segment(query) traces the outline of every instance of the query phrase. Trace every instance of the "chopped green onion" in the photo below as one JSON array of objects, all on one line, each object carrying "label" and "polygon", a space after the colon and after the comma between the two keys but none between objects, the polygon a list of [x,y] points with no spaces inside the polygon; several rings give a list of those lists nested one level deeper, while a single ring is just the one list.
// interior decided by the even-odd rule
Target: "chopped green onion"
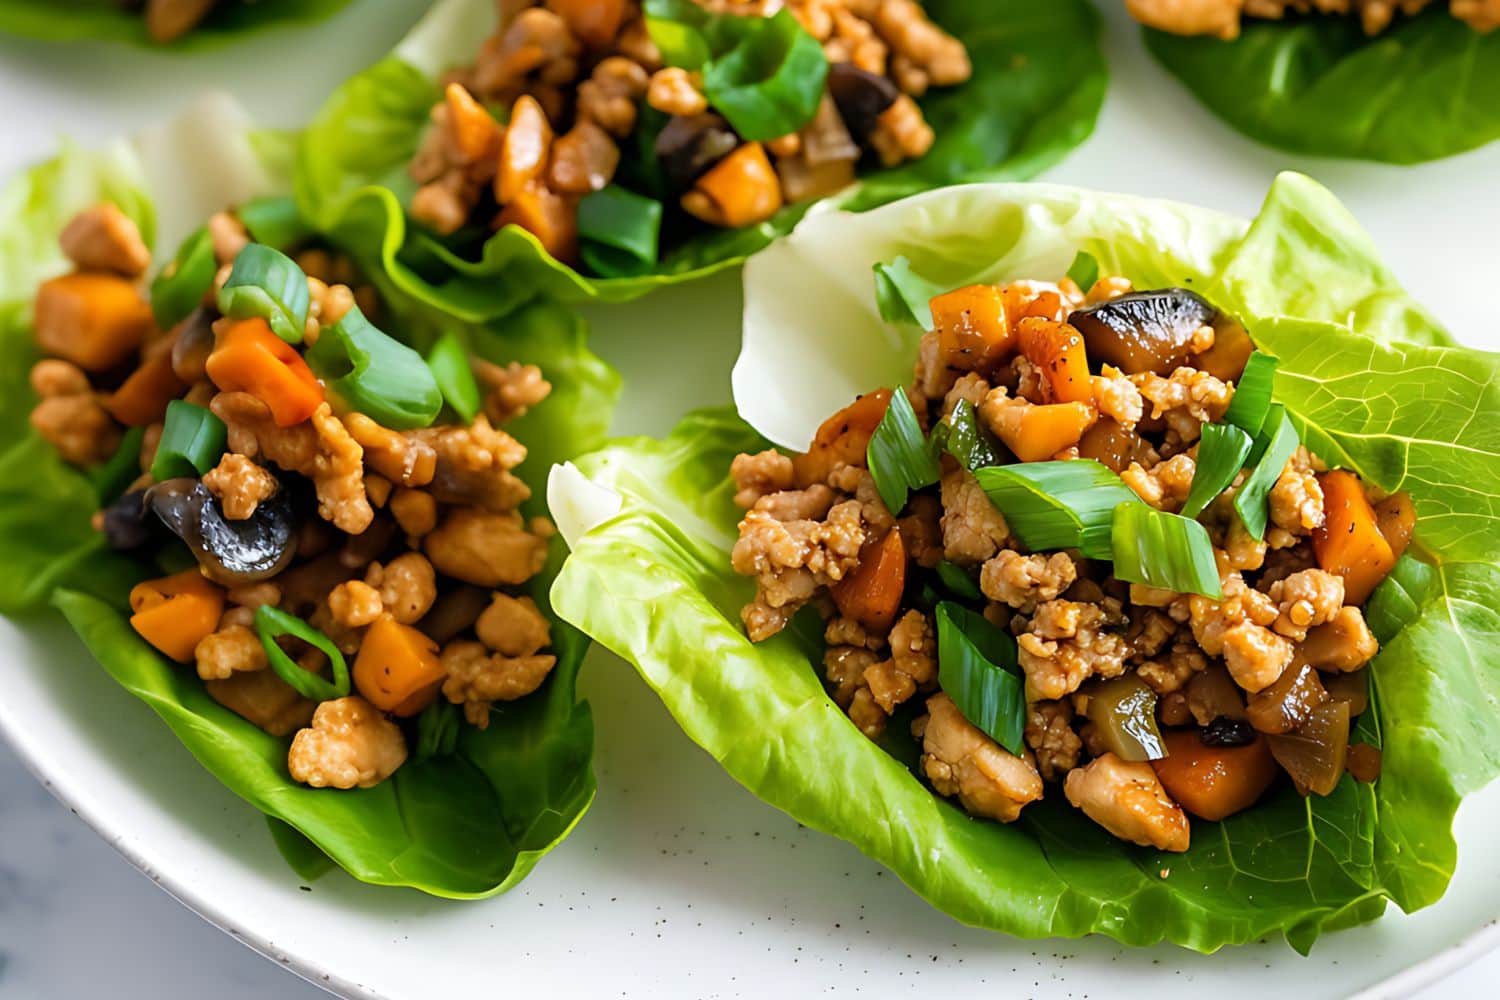
[{"label": "chopped green onion", "polygon": [[938,576],[945,588],[956,597],[970,601],[984,601],[984,595],[970,572],[950,561],[944,560],[936,567]]},{"label": "chopped green onion", "polygon": [[443,397],[433,373],[420,354],[374,327],[354,305],[337,323],[322,329],[314,346],[305,353],[305,360],[331,393],[337,396],[348,408],[364,414],[387,428],[402,430],[430,426],[442,408]]},{"label": "chopped green onion", "polygon": [[[340,650],[327,636],[304,621],[271,605],[263,605],[256,610],[254,618],[257,633],[272,669],[284,681],[304,697],[320,702],[345,697],[350,693],[350,677],[346,662]],[[329,659],[333,675],[332,683],[298,665],[274,640],[282,635],[290,635],[307,643],[323,652]]]},{"label": "chopped green onion", "polygon": [[1229,487],[1242,467],[1253,446],[1252,438],[1243,430],[1231,424],[1207,424],[1203,426],[1193,481],[1181,512],[1187,518],[1195,518],[1224,490]]},{"label": "chopped green onion", "polygon": [[1002,446],[979,420],[974,406],[967,400],[959,400],[946,424],[938,424],[939,428],[948,427],[943,443],[944,449],[970,471],[1002,464],[1005,453]]},{"label": "chopped green onion", "polygon": [[158,482],[181,477],[200,477],[214,468],[225,451],[227,442],[227,430],[223,421],[209,410],[183,400],[173,400],[168,403],[163,428],[150,470],[152,478]]},{"label": "chopped green onion", "polygon": [[1254,439],[1263,426],[1271,404],[1274,376],[1278,363],[1275,357],[1255,350],[1248,358],[1223,421],[1238,427]]},{"label": "chopped green onion", "polygon": [[1195,520],[1156,509],[1138,501],[1119,504],[1114,511],[1111,542],[1115,577],[1120,580],[1181,593],[1195,593],[1219,600],[1223,596],[1212,544],[1204,527]]},{"label": "chopped green onion", "polygon": [[90,476],[101,506],[106,506],[114,502],[140,474],[139,463],[145,429],[142,425],[126,430],[120,445],[107,461],[91,471]]},{"label": "chopped green onion", "polygon": [[1116,507],[1125,503],[1143,503],[1118,475],[1094,459],[1079,459],[1018,464],[977,469],[975,475],[994,505],[1002,512],[1011,530],[1032,552],[1076,548],[1087,558],[1110,559],[1112,552],[1110,536]]},{"label": "chopped green onion", "polygon": [[1100,268],[1096,259],[1086,251],[1079,251],[1068,271],[1066,276],[1074,282],[1082,291],[1086,292],[1097,282]]},{"label": "chopped green onion", "polygon": [[443,397],[451,408],[467,423],[472,423],[482,406],[481,393],[469,359],[469,355],[461,337],[451,331],[441,336],[430,351],[426,362]]},{"label": "chopped green onion", "polygon": [[201,227],[186,238],[180,246],[172,262],[165,266],[151,284],[150,293],[151,308],[158,327],[163,330],[169,330],[180,322],[199,306],[212,287],[218,266],[213,250],[212,240],[206,228]]},{"label": "chopped green onion", "polygon": [[939,683],[963,716],[1012,753],[1020,755],[1025,753],[1023,737],[1027,713],[1024,681],[1017,662],[1017,647],[1014,639],[982,616],[950,601],[938,604],[936,613],[939,655]]},{"label": "chopped green onion", "polygon": [[913,324],[927,331],[934,327],[929,301],[948,290],[916,273],[905,256],[899,256],[889,263],[876,263],[873,268],[875,276],[877,302],[881,317],[888,322]]},{"label": "chopped green onion", "polygon": [[1298,447],[1300,439],[1284,407],[1279,404],[1272,404],[1255,447],[1258,456],[1254,458],[1254,466],[1236,492],[1233,505],[1248,533],[1257,540],[1263,539],[1268,519],[1268,497],[1286,464]]},{"label": "chopped green onion", "polygon": [[306,242],[316,234],[302,217],[293,198],[289,196],[264,196],[247,201],[238,207],[235,214],[254,241],[285,252]]},{"label": "chopped green onion", "polygon": [[235,260],[230,274],[218,297],[219,310],[226,316],[238,319],[264,318],[280,338],[292,344],[301,343],[310,305],[310,296],[306,275],[290,258],[269,246],[251,242],[243,248]]},{"label": "chopped green onion", "polygon": [[703,66],[704,92],[710,103],[745,141],[768,141],[797,131],[812,120],[824,95],[829,63],[821,45],[804,29],[790,10],[784,9],[770,18],[752,18],[735,46],[727,53]]},{"label": "chopped green onion", "polygon": [[931,443],[924,437],[909,399],[901,387],[892,390],[891,400],[867,447],[867,464],[881,498],[891,513],[898,515],[905,508],[909,491],[918,490],[937,482],[941,474],[940,464]]},{"label": "chopped green onion", "polygon": [[459,710],[455,705],[443,698],[438,698],[418,715],[416,724],[417,732],[415,759],[420,760],[450,755],[455,751],[461,727]]},{"label": "chopped green onion", "polygon": [[709,42],[710,27],[722,16],[713,14],[689,0],[645,0],[644,10],[648,32],[667,66],[699,70],[716,54]]},{"label": "chopped green onion", "polygon": [[583,242],[581,252],[586,262],[598,274],[608,277],[633,276],[649,271],[657,262],[659,234],[663,209],[661,203],[616,185],[612,185],[582,198],[577,209],[578,235]]}]

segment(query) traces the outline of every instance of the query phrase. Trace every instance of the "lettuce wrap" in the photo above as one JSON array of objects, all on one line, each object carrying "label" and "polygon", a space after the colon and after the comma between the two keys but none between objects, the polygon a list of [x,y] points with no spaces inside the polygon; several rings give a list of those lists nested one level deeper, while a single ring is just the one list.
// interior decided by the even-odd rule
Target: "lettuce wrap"
[{"label": "lettuce wrap", "polygon": [[184,34],[165,42],[152,39],[143,10],[128,8],[117,0],[70,0],[64,12],[54,0],[0,0],[0,32],[46,41],[70,42],[92,40],[114,41],[154,47],[167,46],[177,50],[198,49],[224,44],[249,33],[281,25],[309,23],[326,18],[346,5],[350,0],[219,0],[205,18]]},{"label": "lettuce wrap", "polygon": [[1146,46],[1157,60],[1214,113],[1252,139],[1297,153],[1411,164],[1455,155],[1500,138],[1500,108],[1493,96],[1500,91],[1500,32],[1480,33],[1450,14],[1447,3],[1434,3],[1415,17],[1399,18],[1391,28],[1373,37],[1364,34],[1357,17],[1329,15],[1293,16],[1283,20],[1247,20],[1239,36],[1231,41],[1145,29]]},{"label": "lettuce wrap", "polygon": [[[845,838],[894,872],[930,903],[966,923],[1027,937],[1104,934],[1133,946],[1166,941],[1204,952],[1278,933],[1304,954],[1322,932],[1372,920],[1391,902],[1410,912],[1440,898],[1457,862],[1451,825],[1458,802],[1500,771],[1494,708],[1500,689],[1500,423],[1500,355],[1460,348],[1379,262],[1369,239],[1328,192],[1300,174],[1279,176],[1254,223],[1187,206],[1046,185],[982,185],[933,192],[862,215],[822,214],[747,264],[743,350],[732,377],[737,408],[692,413],[664,440],[626,439],[552,472],[552,510],[574,549],[553,589],[553,606],[597,641],[634,663],[684,728],[740,782],[805,825]],[[1280,359],[1274,387],[1310,449],[1388,490],[1409,490],[1418,510],[1417,540],[1366,609],[1382,647],[1372,672],[1372,709],[1361,718],[1359,738],[1384,748],[1384,769],[1373,786],[1344,779],[1328,798],[1301,798],[1290,786],[1195,837],[1187,854],[1167,854],[1118,842],[1064,802],[1038,802],[1011,826],[975,820],[932,792],[912,772],[917,748],[892,731],[879,746],[860,733],[826,692],[820,674],[821,622],[800,619],[768,642],[750,643],[738,614],[755,587],[729,565],[740,516],[728,471],[732,457],[774,444],[803,451],[823,417],[873,387],[906,382],[921,331],[881,320],[870,267],[902,257],[936,286],[1062,276],[1081,250],[1140,288],[1186,286],[1242,320],[1260,348]]]},{"label": "lettuce wrap", "polygon": [[[927,156],[897,169],[872,173],[837,200],[852,211],[870,208],[930,188],[961,181],[1025,179],[1051,166],[1092,132],[1108,77],[1098,44],[1099,24],[1094,10],[1081,0],[1067,0],[1043,5],[1011,0],[976,5],[956,0],[927,0],[926,11],[968,45],[976,73],[966,86],[932,91],[920,104],[937,133],[937,144]],[[407,205],[416,187],[406,169],[429,126],[429,114],[441,98],[444,72],[473,62],[479,42],[496,28],[496,7],[490,0],[442,0],[389,56],[344,84],[330,99],[309,128],[297,172],[297,194],[302,210],[325,230],[373,185],[391,191],[399,205]],[[791,229],[811,205],[791,205],[765,223],[747,228],[710,231],[667,249],[651,272],[637,277],[590,278],[550,257],[530,233],[511,225],[484,240],[482,247],[461,246],[414,225],[394,246],[391,272],[407,294],[469,321],[497,317],[538,294],[566,301],[625,301],[662,287],[731,267]]]},{"label": "lettuce wrap", "polygon": [[[335,863],[363,882],[411,887],[451,899],[488,896],[516,884],[581,818],[595,792],[591,709],[576,697],[576,676],[588,640],[559,621],[551,626],[558,664],[536,694],[498,708],[486,730],[464,727],[452,754],[411,761],[389,780],[371,789],[336,791],[299,786],[288,776],[286,744],[215,702],[191,669],[169,662],[132,631],[126,598],[131,585],[156,571],[107,549],[89,520],[100,499],[88,475],[65,463],[27,424],[35,400],[27,374],[38,353],[29,328],[30,301],[38,283],[68,267],[56,248],[58,231],[73,212],[107,198],[136,220],[160,258],[210,213],[249,197],[287,192],[291,136],[250,131],[241,113],[225,101],[211,101],[165,129],[95,154],[75,148],[13,180],[0,197],[10,223],[0,249],[0,330],[9,356],[0,411],[0,568],[0,612],[23,621],[53,608],[62,612],[111,678],[152,707],[207,769],[270,819],[274,837],[292,866],[306,878]],[[542,514],[541,480],[552,463],[602,440],[618,388],[618,376],[585,348],[582,322],[559,306],[538,305],[511,316],[502,330],[447,321],[437,325],[418,308],[404,308],[397,291],[379,272],[364,275],[384,294],[390,328],[423,350],[441,333],[455,333],[472,352],[495,362],[524,361],[542,365],[554,388],[550,401],[513,425],[531,453],[516,472],[536,490],[527,513]],[[562,556],[560,542],[532,586],[537,604],[547,611],[547,588]],[[93,663],[57,666],[93,671]]]}]

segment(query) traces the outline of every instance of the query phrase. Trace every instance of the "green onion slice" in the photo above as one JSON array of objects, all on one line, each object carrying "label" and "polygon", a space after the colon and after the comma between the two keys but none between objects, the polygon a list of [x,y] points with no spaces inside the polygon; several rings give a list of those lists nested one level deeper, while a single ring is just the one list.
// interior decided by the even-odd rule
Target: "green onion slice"
[{"label": "green onion slice", "polygon": [[1275,357],[1255,350],[1249,357],[1224,417],[1224,422],[1239,427],[1248,435],[1253,438],[1260,433],[1271,405],[1274,375],[1278,362]]},{"label": "green onion slice", "polygon": [[133,481],[140,475],[139,463],[145,429],[142,425],[127,430],[114,454],[104,463],[91,471],[90,479],[94,486],[101,506],[107,506],[119,498]]},{"label": "green onion slice", "polygon": [[939,424],[938,428],[947,428],[942,447],[970,471],[1002,464],[1006,453],[1002,445],[979,420],[974,406],[967,400],[960,400],[956,405],[946,424]]},{"label": "green onion slice", "polygon": [[892,514],[899,515],[906,505],[909,491],[918,490],[936,483],[942,474],[934,445],[924,437],[909,399],[902,387],[892,389],[891,400],[867,447],[867,463],[881,498]]},{"label": "green onion slice", "polygon": [[1024,680],[1018,665],[1016,640],[980,615],[952,602],[940,602],[936,611],[939,653],[939,679],[942,690],[948,694],[964,717],[1013,754],[1025,754],[1023,735],[1027,715]]},{"label": "green onion slice", "polygon": [[739,19],[724,15],[715,15],[690,0],[646,0],[643,6],[648,33],[660,52],[665,65],[699,71],[716,55],[734,45],[730,34],[739,29],[735,22]]},{"label": "green onion slice", "polygon": [[1268,497],[1286,463],[1297,449],[1300,439],[1284,407],[1279,404],[1272,404],[1255,447],[1254,466],[1236,492],[1234,499],[1234,507],[1249,534],[1257,540],[1263,539],[1268,519]]},{"label": "green onion slice", "polygon": [[785,8],[770,18],[749,18],[735,47],[703,66],[704,91],[709,102],[746,141],[766,141],[797,131],[813,119],[824,94],[829,65],[821,45],[805,30],[790,11]]},{"label": "green onion slice", "polygon": [[974,474],[994,505],[1003,513],[1011,530],[1031,551],[1077,548],[1086,558],[1105,559],[1112,557],[1111,532],[1116,507],[1125,503],[1145,504],[1112,470],[1091,458],[1018,464],[978,469]]},{"label": "green onion slice", "polygon": [[663,209],[661,203],[616,185],[612,185],[587,196],[578,203],[578,236],[584,241],[580,250],[586,261],[598,274],[608,277],[631,276],[649,271],[657,262],[659,235]]},{"label": "green onion slice", "polygon": [[440,412],[444,399],[432,371],[418,352],[388,336],[370,323],[355,305],[337,323],[322,329],[316,342],[304,358],[329,391],[349,409],[360,412],[389,429],[402,430],[430,426]]},{"label": "green onion slice", "polygon": [[429,353],[426,362],[445,401],[467,423],[472,423],[482,406],[481,393],[469,359],[469,354],[461,337],[450,331],[440,337]]},{"label": "green onion slice", "polygon": [[214,468],[225,451],[227,444],[227,430],[223,421],[209,410],[183,400],[174,400],[168,403],[162,432],[150,471],[152,478],[159,482],[180,477],[198,478]]},{"label": "green onion slice", "polygon": [[[341,652],[327,636],[301,619],[270,605],[263,605],[256,610],[254,618],[257,633],[272,668],[278,676],[304,697],[320,702],[345,697],[350,693],[350,677],[346,662]],[[287,655],[274,640],[282,635],[290,635],[315,647],[328,656],[333,672],[333,683],[301,667]]]},{"label": "green onion slice", "polygon": [[305,221],[298,210],[295,199],[289,196],[265,196],[246,201],[237,208],[235,214],[254,241],[285,252],[306,242],[315,235],[313,230]]},{"label": "green onion slice", "polygon": [[1066,276],[1074,282],[1082,291],[1087,292],[1098,280],[1100,268],[1096,258],[1092,255],[1085,251],[1079,251],[1068,271]]},{"label": "green onion slice", "polygon": [[212,240],[206,227],[200,227],[187,237],[180,246],[174,258],[154,279],[150,288],[151,307],[158,327],[167,331],[180,322],[199,306],[213,285],[218,266],[213,250]]},{"label": "green onion slice", "polygon": [[1120,504],[1114,509],[1111,541],[1115,576],[1119,580],[1182,593],[1195,593],[1219,600],[1223,596],[1212,544],[1205,528],[1195,520],[1156,509],[1138,501]]},{"label": "green onion slice", "polygon": [[218,295],[219,310],[226,316],[238,319],[264,318],[281,339],[296,345],[302,341],[310,304],[310,297],[306,275],[288,256],[265,244],[249,243],[237,256],[228,279]]},{"label": "green onion slice", "polygon": [[418,715],[416,725],[417,735],[415,759],[420,760],[450,755],[455,751],[461,727],[461,717],[457,707],[443,698],[438,698]]},{"label": "green onion slice", "polygon": [[888,322],[913,324],[924,330],[932,330],[933,322],[930,306],[931,299],[949,290],[925,278],[913,270],[906,256],[899,256],[889,263],[875,263],[874,268],[877,302],[881,317]]},{"label": "green onion slice", "polygon": [[1181,511],[1184,517],[1195,518],[1225,489],[1229,487],[1250,453],[1253,445],[1251,436],[1239,427],[1227,424],[1204,424],[1191,488]]},{"label": "green onion slice", "polygon": [[936,568],[938,576],[944,587],[954,596],[964,600],[976,602],[983,601],[984,596],[973,576],[969,571],[948,560],[943,560]]}]

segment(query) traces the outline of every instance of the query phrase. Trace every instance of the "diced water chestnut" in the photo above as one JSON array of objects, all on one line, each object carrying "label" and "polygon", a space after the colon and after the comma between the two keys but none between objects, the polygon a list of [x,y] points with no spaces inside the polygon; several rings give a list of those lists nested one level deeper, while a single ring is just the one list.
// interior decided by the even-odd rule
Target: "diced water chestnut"
[{"label": "diced water chestnut", "polygon": [[1088,689],[1087,715],[1107,749],[1126,761],[1137,762],[1153,760],[1162,756],[1166,751],[1156,720],[1157,694],[1135,674],[1128,674],[1101,683]]},{"label": "diced water chestnut", "polygon": [[1293,663],[1285,670],[1280,678],[1269,687],[1251,696],[1247,710],[1249,722],[1258,730],[1268,734],[1283,734],[1298,728],[1310,718],[1314,710],[1327,702],[1329,697],[1315,668],[1310,665]]},{"label": "diced water chestnut", "polygon": [[1301,791],[1321,795],[1330,795],[1345,771],[1350,724],[1350,705],[1342,701],[1330,701],[1313,709],[1306,721],[1294,732],[1267,737],[1273,755]]}]

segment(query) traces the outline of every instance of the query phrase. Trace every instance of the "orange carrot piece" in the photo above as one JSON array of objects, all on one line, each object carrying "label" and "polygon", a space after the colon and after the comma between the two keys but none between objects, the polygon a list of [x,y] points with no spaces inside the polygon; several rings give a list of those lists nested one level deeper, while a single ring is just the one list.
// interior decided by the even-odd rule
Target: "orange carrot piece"
[{"label": "orange carrot piece", "polygon": [[236,322],[221,334],[206,363],[207,376],[222,392],[243,391],[255,396],[267,404],[278,427],[290,427],[307,420],[325,399],[322,387],[296,348],[273,333],[265,319],[255,318]]},{"label": "orange carrot piece", "polygon": [[419,630],[398,623],[390,617],[382,617],[371,625],[364,636],[353,669],[353,682],[360,694],[378,708],[402,716],[417,715],[433,701],[447,675],[439,663],[437,643]]},{"label": "orange carrot piece", "polygon": [[1274,781],[1279,769],[1264,737],[1257,733],[1252,742],[1239,746],[1205,746],[1195,730],[1172,730],[1162,734],[1169,756],[1150,762],[1167,793],[1188,812],[1203,819],[1217,821],[1252,806]]},{"label": "orange carrot piece", "polygon": [[174,373],[171,351],[160,351],[143,362],[106,401],[105,407],[116,420],[127,426],[144,426],[162,420],[169,402],[179,397],[188,387]]},{"label": "orange carrot piece", "polygon": [[892,529],[881,539],[867,542],[861,551],[859,563],[855,570],[831,589],[831,596],[842,615],[858,623],[872,633],[885,634],[893,624],[899,610],[905,584],[907,561],[905,546],[899,531]]},{"label": "orange carrot piece", "polygon": [[463,85],[455,81],[449,83],[445,91],[445,103],[448,115],[448,124],[458,151],[467,162],[474,162],[495,154],[501,138],[501,128],[499,124],[484,106],[477,102]]},{"label": "orange carrot piece", "polygon": [[577,261],[578,251],[576,204],[535,183],[524,189],[497,215],[494,224],[497,229],[514,224],[536,236],[548,253],[557,260],[569,263]]},{"label": "orange carrot piece", "polygon": [[1028,317],[1019,322],[1018,339],[1021,352],[1040,370],[1044,378],[1045,401],[1049,403],[1074,402],[1089,402],[1093,394],[1084,340],[1081,334],[1070,325],[1042,318]]},{"label": "orange carrot piece", "polygon": [[940,357],[945,367],[957,371],[985,370],[1003,359],[1014,347],[1014,333],[1009,322],[1003,289],[992,285],[970,285],[933,297],[929,303],[938,337]]},{"label": "orange carrot piece", "polygon": [[704,220],[728,228],[740,228],[756,224],[770,218],[784,205],[779,179],[761,143],[751,142],[741,145],[700,177],[694,190],[707,197],[716,211],[716,218]]},{"label": "orange carrot piece", "polygon": [[590,49],[603,51],[619,33],[626,16],[626,5],[624,0],[546,0],[546,7],[565,21],[574,36]]},{"label": "orange carrot piece", "polygon": [[207,580],[196,567],[171,576],[143,582],[132,588],[129,598],[133,613],[129,623],[146,641],[173,660],[186,663],[192,660],[197,643],[216,630],[224,605],[224,591]]},{"label": "orange carrot piece", "polygon": [[1088,404],[1081,401],[1039,405],[1014,405],[997,408],[990,423],[991,428],[1006,446],[1023,462],[1045,461],[1080,442],[1084,434],[1097,420],[1097,412]]},{"label": "orange carrot piece", "polygon": [[547,165],[553,138],[553,131],[545,111],[537,100],[529,95],[522,95],[513,103],[510,119],[504,130],[494,188],[497,201],[502,205],[508,205],[539,180]]},{"label": "orange carrot piece", "polygon": [[126,361],[137,350],[155,326],[149,304],[136,286],[126,279],[115,274],[81,272],[50,279],[40,287],[35,302],[34,325],[36,340],[43,351],[72,362],[89,373],[106,371]]},{"label": "orange carrot piece", "polygon": [[1324,493],[1325,523],[1312,533],[1313,548],[1320,568],[1344,578],[1346,604],[1362,604],[1396,564],[1396,556],[1381,530],[1374,511],[1357,476],[1343,469],[1319,474],[1318,479]]},{"label": "orange carrot piece", "polygon": [[797,482],[804,487],[826,481],[834,466],[840,463],[863,465],[870,439],[884,416],[891,398],[891,389],[882,389],[861,396],[826,420],[819,428],[807,452],[793,458]]},{"label": "orange carrot piece", "polygon": [[1402,491],[1390,495],[1373,506],[1380,532],[1390,546],[1394,557],[1398,560],[1409,545],[1415,528],[1416,514],[1412,499],[1408,493]]}]

